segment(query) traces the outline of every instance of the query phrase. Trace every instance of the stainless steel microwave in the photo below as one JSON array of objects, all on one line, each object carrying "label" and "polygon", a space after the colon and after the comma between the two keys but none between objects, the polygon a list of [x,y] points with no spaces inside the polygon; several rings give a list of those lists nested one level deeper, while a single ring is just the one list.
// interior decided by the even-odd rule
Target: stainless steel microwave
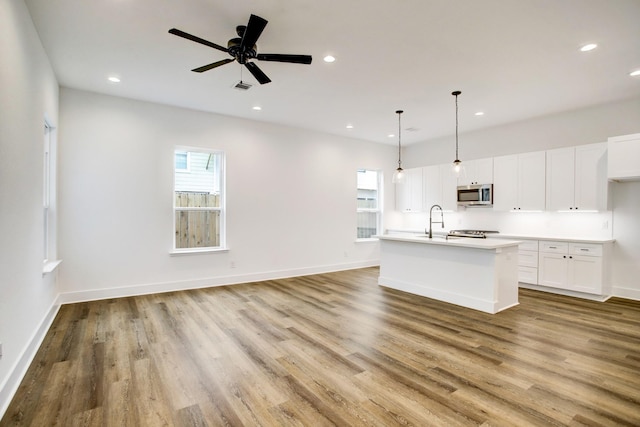
[{"label": "stainless steel microwave", "polygon": [[463,206],[491,206],[493,203],[493,184],[481,184],[477,185],[473,185],[457,186],[457,204]]}]

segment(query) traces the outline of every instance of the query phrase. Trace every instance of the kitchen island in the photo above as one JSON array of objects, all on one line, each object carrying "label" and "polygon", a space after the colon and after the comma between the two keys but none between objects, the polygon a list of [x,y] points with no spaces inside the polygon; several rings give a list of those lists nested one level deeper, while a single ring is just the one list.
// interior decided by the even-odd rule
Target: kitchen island
[{"label": "kitchen island", "polygon": [[380,235],[380,268],[379,285],[493,314],[518,304],[518,247],[519,241],[488,238],[484,239],[435,237],[431,238],[425,235]]}]

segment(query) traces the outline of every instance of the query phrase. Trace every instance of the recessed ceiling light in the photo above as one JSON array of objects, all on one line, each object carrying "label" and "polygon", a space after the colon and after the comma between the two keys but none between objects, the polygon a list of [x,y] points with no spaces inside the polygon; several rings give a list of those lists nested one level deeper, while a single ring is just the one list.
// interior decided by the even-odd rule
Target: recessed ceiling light
[{"label": "recessed ceiling light", "polygon": [[252,107],[253,110],[260,111],[262,108],[259,106],[256,106]]},{"label": "recessed ceiling light", "polygon": [[391,138],[395,137],[395,134],[389,134],[387,135],[390,139]]},{"label": "recessed ceiling light", "polygon": [[477,116],[483,116],[485,113],[481,111],[479,111],[474,114]]},{"label": "recessed ceiling light", "polygon": [[323,58],[325,62],[330,63],[334,62],[337,59],[331,55],[328,55]]},{"label": "recessed ceiling light", "polygon": [[345,126],[347,127],[345,128],[349,129],[353,129],[353,125],[349,124]]},{"label": "recessed ceiling light", "polygon": [[119,78],[115,76],[111,76],[107,78],[109,79],[108,80],[113,83],[119,83],[121,82],[120,78]]},{"label": "recessed ceiling light", "polygon": [[583,45],[580,49],[580,51],[585,52],[587,52],[595,49],[598,45],[594,43],[590,43],[590,44]]},{"label": "recessed ceiling light", "polygon": [[640,76],[640,69],[632,71],[629,75],[633,77]]}]

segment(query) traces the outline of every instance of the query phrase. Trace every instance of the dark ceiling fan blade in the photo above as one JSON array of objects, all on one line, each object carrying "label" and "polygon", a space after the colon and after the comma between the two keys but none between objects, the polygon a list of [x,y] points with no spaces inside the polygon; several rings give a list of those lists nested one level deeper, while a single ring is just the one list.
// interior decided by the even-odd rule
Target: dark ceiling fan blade
[{"label": "dark ceiling fan blade", "polygon": [[177,29],[173,28],[169,30],[169,33],[204,45],[224,52],[228,52],[227,48],[221,46],[198,37]]},{"label": "dark ceiling fan blade", "polygon": [[227,59],[221,60],[213,63],[196,68],[190,71],[201,73],[226,64],[235,61],[235,59],[233,58],[229,58]]},{"label": "dark ceiling fan blade", "polygon": [[268,76],[262,72],[262,71],[255,63],[251,62],[244,63],[246,67],[256,79],[260,84],[265,84],[271,82],[271,81]]},{"label": "dark ceiling fan blade", "polygon": [[252,14],[250,17],[242,38],[240,47],[251,49],[256,43],[262,32],[267,25],[268,21],[258,16]]},{"label": "dark ceiling fan blade", "polygon": [[311,64],[312,60],[312,56],[308,55],[300,55],[278,54],[258,54],[257,57],[258,60],[270,61],[281,62],[294,63],[307,64]]}]

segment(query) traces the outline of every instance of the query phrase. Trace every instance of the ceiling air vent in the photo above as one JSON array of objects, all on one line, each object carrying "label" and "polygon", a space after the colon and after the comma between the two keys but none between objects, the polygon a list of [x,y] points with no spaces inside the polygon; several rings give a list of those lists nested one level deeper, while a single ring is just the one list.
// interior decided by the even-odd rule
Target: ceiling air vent
[{"label": "ceiling air vent", "polygon": [[244,81],[240,81],[234,85],[234,88],[245,91],[251,88],[252,86],[251,84],[243,82]]}]

